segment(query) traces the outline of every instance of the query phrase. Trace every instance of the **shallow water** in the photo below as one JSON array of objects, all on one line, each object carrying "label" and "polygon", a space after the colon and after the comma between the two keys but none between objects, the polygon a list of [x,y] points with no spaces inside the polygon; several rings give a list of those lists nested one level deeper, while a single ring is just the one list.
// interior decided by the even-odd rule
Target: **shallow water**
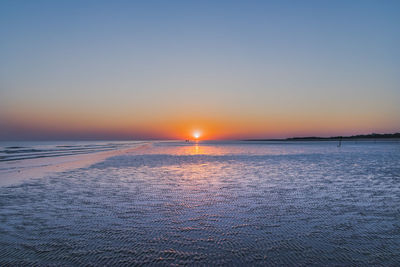
[{"label": "shallow water", "polygon": [[92,153],[112,150],[126,148],[141,142],[139,141],[51,141],[33,142],[1,141],[0,144],[0,162],[23,160],[27,159],[46,158]]},{"label": "shallow water", "polygon": [[188,144],[177,142],[154,143],[150,149],[127,155],[116,156],[86,168],[61,173],[11,186],[0,188],[0,264],[69,265],[130,265],[134,264],[263,265],[400,265],[400,142],[344,142],[339,149],[335,142],[251,143],[245,142]]}]

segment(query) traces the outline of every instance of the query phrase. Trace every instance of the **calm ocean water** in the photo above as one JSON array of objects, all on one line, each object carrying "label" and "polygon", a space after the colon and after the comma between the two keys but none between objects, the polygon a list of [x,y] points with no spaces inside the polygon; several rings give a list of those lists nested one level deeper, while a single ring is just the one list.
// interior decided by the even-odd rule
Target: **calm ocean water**
[{"label": "calm ocean water", "polygon": [[[0,187],[0,265],[218,265],[400,265],[400,141],[376,142],[354,142],[345,142],[338,148],[336,142],[244,142],[206,143],[154,142],[149,149],[113,157],[88,167],[50,175],[11,186]],[[22,148],[3,147],[2,160],[9,160],[6,150]]]},{"label": "calm ocean water", "polygon": [[13,161],[18,160],[40,158],[64,156],[71,155],[84,154],[112,150],[129,147],[140,142],[141,141],[62,141],[22,142],[10,141],[12,142],[0,141],[0,162],[5,161]]}]

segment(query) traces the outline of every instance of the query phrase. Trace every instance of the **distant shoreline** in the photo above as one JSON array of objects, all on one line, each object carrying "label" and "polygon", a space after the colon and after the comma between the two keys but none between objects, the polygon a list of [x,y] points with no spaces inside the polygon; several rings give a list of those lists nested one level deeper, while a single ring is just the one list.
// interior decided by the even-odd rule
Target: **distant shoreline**
[{"label": "distant shoreline", "polygon": [[295,137],[280,139],[245,139],[241,141],[329,141],[350,140],[355,140],[353,141],[362,140],[400,140],[400,133],[388,134],[377,134],[373,133],[373,134],[360,135],[346,136],[321,137],[310,136],[308,137]]}]

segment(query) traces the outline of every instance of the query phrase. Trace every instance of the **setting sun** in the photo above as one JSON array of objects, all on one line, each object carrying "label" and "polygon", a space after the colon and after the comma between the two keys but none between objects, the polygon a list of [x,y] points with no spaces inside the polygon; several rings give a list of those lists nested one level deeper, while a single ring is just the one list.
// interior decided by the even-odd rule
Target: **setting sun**
[{"label": "setting sun", "polygon": [[193,137],[196,139],[199,139],[201,135],[200,132],[197,131],[193,133]]},{"label": "setting sun", "polygon": [[0,0],[0,265],[66,265],[74,262],[83,265],[151,265],[261,265],[357,265],[400,266],[400,158],[400,52],[400,0],[276,1],[181,1],[177,0],[127,1],[58,1]]}]

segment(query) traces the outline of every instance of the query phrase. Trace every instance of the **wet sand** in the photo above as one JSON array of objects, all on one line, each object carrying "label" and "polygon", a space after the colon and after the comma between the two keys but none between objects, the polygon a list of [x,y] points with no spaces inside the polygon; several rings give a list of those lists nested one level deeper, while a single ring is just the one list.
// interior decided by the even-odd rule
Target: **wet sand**
[{"label": "wet sand", "polygon": [[113,156],[121,155],[145,149],[151,146],[150,142],[134,147],[123,149],[93,153],[45,158],[38,158],[12,161],[0,162],[0,186],[7,186],[22,182],[22,181],[34,178],[39,178],[54,173],[66,171],[78,168],[84,168]]},{"label": "wet sand", "polygon": [[239,142],[217,143],[154,142],[129,151],[120,150],[103,155],[108,157],[89,166],[51,174],[38,179],[27,180],[18,184],[0,187],[0,266],[141,266],[145,265],[158,266],[184,265],[211,266],[400,266],[400,189],[399,185],[400,147],[398,143],[344,142],[340,149],[333,142],[275,143],[252,144]]}]

